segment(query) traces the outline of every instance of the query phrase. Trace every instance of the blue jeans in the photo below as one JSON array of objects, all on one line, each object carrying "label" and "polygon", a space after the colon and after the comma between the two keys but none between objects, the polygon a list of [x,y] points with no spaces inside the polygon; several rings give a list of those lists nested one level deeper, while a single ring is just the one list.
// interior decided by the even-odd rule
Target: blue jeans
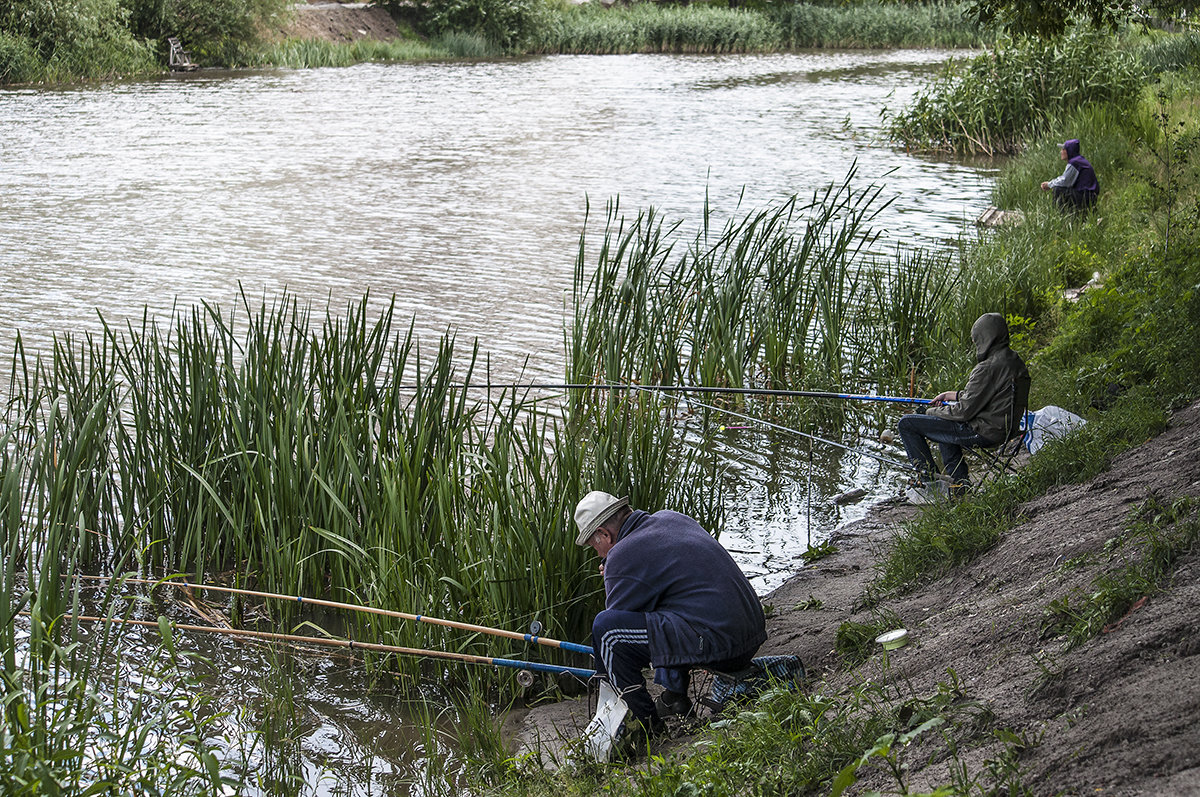
[{"label": "blue jeans", "polygon": [[[646,688],[642,670],[651,663],[648,629],[645,613],[606,609],[598,614],[593,623],[593,647],[597,674],[606,678],[623,698],[635,717],[643,719],[655,714],[654,704]],[[657,667],[654,679],[656,683],[675,693],[687,694],[692,666]],[[741,658],[715,663],[696,662],[720,671],[736,671],[748,666],[753,654]]]},{"label": "blue jeans", "polygon": [[997,444],[977,434],[968,424],[934,416],[919,414],[908,414],[899,419],[898,429],[910,462],[928,478],[938,471],[928,441],[935,441],[938,445],[946,473],[954,482],[965,483],[969,482],[968,469],[962,455],[963,447],[990,448]]}]

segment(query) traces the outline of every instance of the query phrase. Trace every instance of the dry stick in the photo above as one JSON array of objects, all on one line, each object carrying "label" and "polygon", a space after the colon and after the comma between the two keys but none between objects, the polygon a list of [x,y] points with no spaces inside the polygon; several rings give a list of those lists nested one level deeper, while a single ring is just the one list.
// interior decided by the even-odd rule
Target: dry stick
[{"label": "dry stick", "polygon": [[[596,674],[594,670],[523,661],[432,650],[412,648],[331,638],[311,637],[234,628],[223,628],[172,623],[173,627],[179,630],[229,635],[254,639],[285,642],[292,644],[308,644],[391,653],[438,658],[469,663],[573,675],[582,678],[589,678]],[[101,622],[120,625],[134,625],[159,628],[159,622],[153,621],[65,614],[61,618],[91,622]]]},{"label": "dry stick", "polygon": [[[296,603],[362,612],[437,625],[539,644],[579,653],[592,654],[594,650],[589,646],[541,637],[536,635],[425,616],[359,605],[298,596],[293,596],[206,584],[197,584],[166,579],[154,580],[134,578],[126,578],[125,583],[168,585],[185,588],[200,589],[296,602]],[[78,576],[86,580],[113,580],[108,576]]]}]

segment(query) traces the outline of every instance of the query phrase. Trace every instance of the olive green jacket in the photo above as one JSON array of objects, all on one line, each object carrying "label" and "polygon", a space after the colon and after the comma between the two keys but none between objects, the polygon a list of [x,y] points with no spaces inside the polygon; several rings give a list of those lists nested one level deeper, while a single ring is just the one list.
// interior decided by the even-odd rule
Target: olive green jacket
[{"label": "olive green jacket", "polygon": [[976,349],[978,363],[970,373],[966,386],[958,392],[957,403],[930,407],[925,414],[968,424],[979,435],[995,445],[1010,437],[1010,426],[1026,408],[1013,406],[1014,396],[1027,397],[1030,380],[1029,372],[1020,356],[1009,347],[1009,332],[1004,317],[997,313],[989,313],[980,317],[973,326],[971,336]]}]

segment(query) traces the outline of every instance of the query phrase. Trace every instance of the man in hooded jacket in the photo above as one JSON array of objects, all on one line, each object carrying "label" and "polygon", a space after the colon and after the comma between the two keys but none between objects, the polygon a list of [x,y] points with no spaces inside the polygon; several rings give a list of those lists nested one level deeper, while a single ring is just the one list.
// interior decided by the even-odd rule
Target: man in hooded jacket
[{"label": "man in hooded jacket", "polygon": [[724,673],[746,669],[761,644],[766,640],[765,619],[761,604],[748,580],[720,543],[691,517],[666,509],[652,514],[629,507],[627,498],[619,498],[601,491],[591,491],[576,505],[577,545],[592,547],[601,558],[607,607],[593,621],[593,644],[597,674],[608,679],[648,734],[660,731],[663,723],[647,691],[641,670],[653,661],[656,682],[665,688],[659,700],[662,714],[686,714],[692,709],[687,693],[690,670],[699,664]]},{"label": "man in hooded jacket", "polygon": [[936,467],[928,441],[937,442],[945,470],[957,494],[961,494],[969,483],[968,469],[962,454],[963,447],[993,448],[1011,438],[1017,431],[1016,424],[1025,411],[1030,379],[1025,363],[1009,346],[1009,331],[1004,317],[997,313],[987,313],[978,318],[971,329],[971,337],[976,349],[977,365],[973,368],[963,389],[943,392],[934,397],[924,414],[904,415],[899,422],[899,432],[909,459],[926,485],[933,481]]},{"label": "man in hooded jacket", "polygon": [[1086,210],[1097,202],[1099,190],[1099,183],[1091,163],[1080,154],[1080,140],[1071,139],[1064,142],[1060,148],[1060,158],[1067,162],[1063,174],[1049,181],[1041,183],[1041,189],[1053,191],[1054,201],[1065,210]]}]

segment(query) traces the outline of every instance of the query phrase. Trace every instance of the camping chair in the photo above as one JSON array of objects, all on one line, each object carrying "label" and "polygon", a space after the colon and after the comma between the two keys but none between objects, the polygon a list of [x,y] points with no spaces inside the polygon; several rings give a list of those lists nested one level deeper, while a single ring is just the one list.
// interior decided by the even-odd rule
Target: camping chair
[{"label": "camping chair", "polygon": [[1028,378],[1011,380],[1007,391],[1011,394],[1010,410],[1006,423],[1006,432],[1004,440],[996,445],[988,447],[964,447],[964,455],[971,455],[977,465],[971,469],[979,474],[975,481],[976,486],[981,486],[989,481],[993,481],[1008,473],[1015,473],[1014,460],[1025,447],[1025,439],[1030,420],[1027,408],[1030,382]]}]

